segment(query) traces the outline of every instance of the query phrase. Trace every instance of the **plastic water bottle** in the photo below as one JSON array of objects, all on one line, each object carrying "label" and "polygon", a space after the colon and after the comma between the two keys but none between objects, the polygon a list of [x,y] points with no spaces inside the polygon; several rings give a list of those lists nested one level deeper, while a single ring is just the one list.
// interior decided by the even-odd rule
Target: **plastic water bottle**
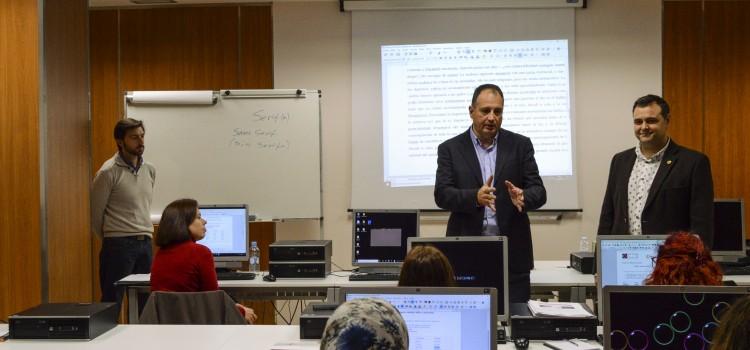
[{"label": "plastic water bottle", "polygon": [[579,251],[582,252],[590,252],[591,250],[591,245],[587,237],[588,236],[582,235],[579,242]]},{"label": "plastic water bottle", "polygon": [[250,271],[254,273],[258,273],[260,270],[260,251],[259,249],[256,241],[252,241],[251,243],[250,254],[249,267]]}]

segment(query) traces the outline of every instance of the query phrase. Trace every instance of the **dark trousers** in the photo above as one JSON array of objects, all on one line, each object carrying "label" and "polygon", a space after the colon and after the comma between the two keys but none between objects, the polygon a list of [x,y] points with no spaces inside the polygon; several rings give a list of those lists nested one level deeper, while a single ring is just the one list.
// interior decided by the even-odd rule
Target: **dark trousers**
[{"label": "dark trousers", "polygon": [[131,274],[145,274],[150,272],[153,253],[152,249],[151,240],[148,236],[140,236],[143,239],[138,239],[139,236],[129,236],[127,237],[108,237],[103,239],[102,246],[99,257],[100,269],[99,273],[102,296],[101,302],[114,302],[121,303],[123,295],[122,291],[115,287],[114,283],[123,278]]},{"label": "dark trousers", "polygon": [[509,272],[509,303],[526,303],[530,298],[530,273],[519,273]]}]

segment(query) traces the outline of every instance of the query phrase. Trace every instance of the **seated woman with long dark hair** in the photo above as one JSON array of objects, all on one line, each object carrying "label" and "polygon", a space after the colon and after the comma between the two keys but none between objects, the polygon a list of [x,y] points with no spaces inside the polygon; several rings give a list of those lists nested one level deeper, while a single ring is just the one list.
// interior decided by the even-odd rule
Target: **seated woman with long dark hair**
[{"label": "seated woman with long dark hair", "polygon": [[[193,199],[179,199],[171,203],[164,209],[155,239],[156,245],[160,247],[154,258],[151,271],[151,291],[192,292],[213,291],[218,289],[218,282],[212,253],[208,247],[195,243],[205,237],[206,231],[205,225],[206,221],[201,216],[197,201]],[[255,322],[256,317],[254,311],[240,304],[235,305],[249,323]]]},{"label": "seated woman with long dark hair", "polygon": [[398,286],[433,287],[444,287],[455,286],[455,278],[453,269],[447,257],[438,249],[430,245],[426,245],[413,247],[405,258],[400,273]]},{"label": "seated woman with long dark hair", "polygon": [[709,249],[705,247],[699,236],[686,232],[677,232],[670,235],[659,248],[653,271],[645,280],[645,284],[650,285],[722,285],[723,275],[719,265],[713,260]]}]

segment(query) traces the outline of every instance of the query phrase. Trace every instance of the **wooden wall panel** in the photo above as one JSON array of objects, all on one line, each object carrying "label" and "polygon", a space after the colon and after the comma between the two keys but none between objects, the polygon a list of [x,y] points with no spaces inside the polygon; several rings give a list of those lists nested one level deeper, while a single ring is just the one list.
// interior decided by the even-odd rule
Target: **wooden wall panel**
[{"label": "wooden wall panel", "polygon": [[716,196],[730,198],[743,197],[747,203],[745,207],[745,217],[750,219],[750,161],[748,139],[750,132],[750,62],[750,1],[714,1],[705,3],[705,113],[705,129],[706,151],[712,161]]},{"label": "wooden wall panel", "polygon": [[17,0],[2,0],[0,4],[0,167],[4,170],[0,180],[0,192],[2,196],[0,203],[0,319],[6,320],[8,315],[41,303],[40,195],[39,148],[40,63],[39,58],[39,10],[37,1]]},{"label": "wooden wall panel", "polygon": [[665,2],[663,20],[663,80],[664,98],[670,103],[672,119],[668,130],[677,143],[693,149],[703,151],[703,90],[702,47],[702,2],[690,1],[692,2]]},{"label": "wooden wall panel", "polygon": [[122,115],[122,99],[119,95],[118,32],[118,10],[99,10],[91,11],[89,16],[90,60],[91,120],[92,166],[92,177],[104,161],[111,157],[117,150],[113,137],[113,128]]},{"label": "wooden wall panel", "polygon": [[46,102],[46,148],[45,165],[48,262],[48,302],[92,302],[91,257],[91,246],[89,216],[90,141],[89,136],[88,17],[88,0],[44,0],[44,54]]},{"label": "wooden wall panel", "polygon": [[[113,128],[117,121],[122,118],[122,99],[119,95],[118,23],[118,10],[98,10],[89,12],[89,37],[91,109],[91,178],[106,160],[110,158],[117,150],[113,137]],[[99,280],[98,259],[101,248],[101,239],[92,238],[92,274],[93,300],[101,300],[101,291],[99,287]]]},{"label": "wooden wall panel", "polygon": [[121,91],[142,90],[217,90],[227,86],[238,86],[238,8],[234,6],[221,6],[219,7],[199,7],[165,8],[141,10],[121,10],[120,38],[121,68]]},{"label": "wooden wall panel", "polygon": [[238,87],[242,88],[263,89],[273,88],[273,51],[272,10],[270,6],[242,6],[240,16],[240,66],[239,83]]},{"label": "wooden wall panel", "polygon": [[[664,95],[674,107],[674,119],[670,128],[678,142],[704,151],[711,160],[716,198],[743,198],[750,204],[750,158],[747,151],[747,136],[750,132],[750,122],[747,117],[750,113],[750,1],[726,0],[694,1],[664,1],[664,41],[663,45]],[[750,205],[745,205],[745,218],[750,217]],[[750,236],[750,230],[746,230],[746,235]]]}]

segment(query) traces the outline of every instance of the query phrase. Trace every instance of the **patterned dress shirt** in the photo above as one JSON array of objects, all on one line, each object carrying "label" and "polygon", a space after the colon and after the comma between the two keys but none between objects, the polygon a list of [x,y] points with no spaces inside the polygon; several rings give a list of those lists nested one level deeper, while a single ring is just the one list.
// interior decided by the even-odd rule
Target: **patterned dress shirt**
[{"label": "patterned dress shirt", "polygon": [[641,219],[645,204],[647,200],[650,188],[657,172],[664,154],[671,140],[668,140],[665,146],[650,158],[646,158],[641,151],[640,145],[635,147],[636,158],[635,163],[631,172],[628,184],[628,209],[630,233],[633,235],[642,235],[642,224]]}]

